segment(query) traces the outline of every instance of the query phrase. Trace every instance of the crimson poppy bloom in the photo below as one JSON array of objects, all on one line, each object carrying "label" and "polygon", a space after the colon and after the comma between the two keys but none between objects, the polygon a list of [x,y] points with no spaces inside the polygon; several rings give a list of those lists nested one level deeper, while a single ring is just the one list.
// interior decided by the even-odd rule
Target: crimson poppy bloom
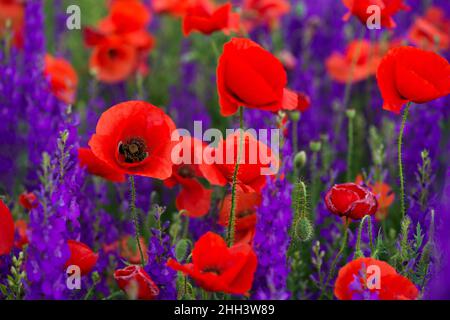
[{"label": "crimson poppy bloom", "polygon": [[428,8],[424,16],[416,19],[409,32],[408,37],[412,43],[424,49],[432,50],[435,48],[442,50],[448,50],[450,47],[450,20],[445,15],[445,11],[439,7],[433,6]]},{"label": "crimson poppy bloom", "polygon": [[285,89],[287,82],[287,75],[280,61],[274,56],[256,43],[248,39],[238,38],[234,38],[224,45],[223,52],[219,59],[217,71],[217,83],[221,114],[224,116],[230,116],[236,113],[239,107],[242,106],[275,112],[283,108],[288,109],[295,109],[298,105],[298,98],[297,94]]},{"label": "crimson poppy bloom", "polygon": [[[340,269],[334,288],[334,293],[339,300],[361,300],[365,299],[384,300],[412,300],[418,297],[419,291],[411,281],[405,277],[398,274],[395,269],[385,262],[371,258],[360,258],[350,262]],[[368,286],[368,278],[378,276],[379,286],[374,285]],[[380,274],[373,274],[378,271]]]},{"label": "crimson poppy bloom", "polygon": [[[126,235],[119,239],[119,255],[127,261],[132,264],[141,264],[141,259],[139,250],[137,246],[136,239],[130,235]],[[144,260],[145,261],[149,260],[148,259],[147,246],[144,238],[140,237],[139,240],[143,252]]]},{"label": "crimson poppy bloom", "polygon": [[27,237],[28,227],[27,222],[24,220],[20,219],[15,222],[15,228],[16,238],[14,244],[15,247],[21,250],[23,249],[23,246],[28,244],[29,242],[28,235]]},{"label": "crimson poppy bloom", "polygon": [[183,16],[187,13],[188,8],[197,2],[197,0],[152,0],[152,7],[155,12],[161,14],[170,14],[176,16]]},{"label": "crimson poppy bloom", "polygon": [[30,210],[37,207],[39,203],[35,194],[31,192],[23,192],[19,197],[19,204],[23,207],[28,210]]},{"label": "crimson poppy bloom", "polygon": [[211,232],[206,232],[195,244],[192,253],[192,263],[182,265],[173,259],[168,260],[167,265],[175,270],[180,271],[194,279],[199,286],[208,291],[229,293],[230,294],[246,294],[251,288],[255,271],[257,266],[257,257],[250,245],[241,243],[228,248],[226,242],[218,235]]},{"label": "crimson poppy bloom", "polygon": [[151,20],[151,16],[149,8],[139,0],[116,0],[111,5],[109,14],[107,19],[110,19],[115,28],[114,32],[122,33],[126,33],[133,32],[144,29],[147,27]]},{"label": "crimson poppy bloom", "polygon": [[[373,183],[368,183],[367,185],[372,191],[376,197],[378,204],[378,210],[375,216],[377,220],[382,220],[387,217],[389,207],[391,206],[394,201],[395,197],[391,187],[387,184],[383,182],[377,182]],[[362,176],[358,175],[356,179],[355,183],[360,185],[364,182]]]},{"label": "crimson poppy bloom", "polygon": [[9,254],[13,246],[14,242],[14,222],[11,213],[8,208],[0,198],[0,256],[3,255]]},{"label": "crimson poppy bloom", "polygon": [[216,8],[212,3],[203,1],[198,3],[198,4],[189,8],[183,18],[183,32],[186,36],[195,31],[208,35],[218,31],[224,31],[226,34],[232,26],[233,18],[236,15],[231,12],[232,7],[230,3],[228,3]]},{"label": "crimson poppy bloom", "polygon": [[348,46],[345,53],[333,52],[330,57],[327,58],[326,63],[327,72],[333,80],[342,83],[346,83],[349,81],[355,83],[366,79],[375,74],[383,55],[378,45],[372,45],[368,40],[360,40],[356,41],[352,41]]},{"label": "crimson poppy bloom", "polygon": [[[240,158],[239,169],[237,175],[237,186],[242,190],[259,192],[265,186],[267,177],[276,174],[279,168],[279,160],[277,155],[268,146],[254,138],[249,132],[245,132],[242,137],[243,143],[242,153]],[[234,170],[238,156],[240,136],[239,131],[237,131],[227,136],[226,140],[219,141],[217,148],[213,148],[209,147],[204,151],[205,159],[204,163],[215,163],[215,165],[205,169],[205,164],[201,164],[199,167],[203,175],[211,184],[224,186],[228,183],[232,183]]]},{"label": "crimson poppy bloom", "polygon": [[102,114],[97,124],[96,132],[89,141],[89,146],[96,157],[118,172],[126,174],[146,176],[164,180],[172,175],[171,151],[173,144],[171,140],[172,133],[175,129],[175,124],[162,110],[146,102],[140,101],[129,101],[115,105]]},{"label": "crimson poppy bloom", "polygon": [[372,192],[366,188],[354,183],[336,184],[329,190],[325,197],[325,202],[328,209],[332,213],[341,217],[346,217],[355,220],[361,219],[366,215],[374,215],[378,208],[378,203],[376,198]]},{"label": "crimson poppy bloom", "polygon": [[156,285],[151,278],[141,266],[132,265],[122,269],[116,270],[114,273],[114,277],[117,282],[118,286],[132,299],[145,300],[154,300],[159,294],[159,289]]},{"label": "crimson poppy bloom", "polygon": [[75,100],[76,93],[78,82],[78,77],[74,69],[69,62],[62,58],[56,58],[48,54],[46,54],[44,62],[44,73],[45,77],[49,79],[50,87],[53,94],[60,100],[67,104],[73,104]]},{"label": "crimson poppy bloom", "polygon": [[291,9],[289,1],[283,0],[245,0],[242,6],[242,18],[244,27],[248,32],[259,26],[268,26],[272,28],[277,26],[282,16],[288,13]]},{"label": "crimson poppy bloom", "polygon": [[123,182],[126,180],[126,176],[121,172],[115,170],[106,163],[98,159],[89,148],[78,148],[78,158],[80,167],[85,168],[89,173],[103,178],[110,181],[115,182]]},{"label": "crimson poppy bloom", "polygon": [[428,102],[438,98],[446,96],[450,93],[450,65],[446,59],[433,52],[406,46],[391,49],[388,53],[382,60],[377,71],[377,79],[379,88],[384,101],[383,108],[398,114],[405,103],[412,102],[420,104]]},{"label": "crimson poppy bloom", "polygon": [[23,28],[24,30],[24,21],[25,7],[23,1],[17,0],[0,0],[0,39],[6,31],[7,21],[10,23],[10,29],[13,33],[13,44],[18,48],[22,48],[24,43]]},{"label": "crimson poppy bloom", "polygon": [[82,276],[89,274],[95,266],[97,262],[98,258],[98,254],[92,251],[92,249],[85,244],[74,240],[68,240],[67,243],[69,247],[70,253],[70,258],[66,261],[65,268],[72,265],[79,266],[80,270]]},{"label": "crimson poppy bloom", "polygon": [[395,22],[392,17],[397,13],[402,10],[409,10],[409,7],[401,0],[342,0],[343,4],[350,11],[343,17],[344,21],[349,20],[352,15],[358,18],[361,23],[365,26],[369,17],[374,13],[368,10],[369,6],[377,5],[380,9],[381,19],[380,17],[381,26],[388,28],[393,28],[396,26]]}]

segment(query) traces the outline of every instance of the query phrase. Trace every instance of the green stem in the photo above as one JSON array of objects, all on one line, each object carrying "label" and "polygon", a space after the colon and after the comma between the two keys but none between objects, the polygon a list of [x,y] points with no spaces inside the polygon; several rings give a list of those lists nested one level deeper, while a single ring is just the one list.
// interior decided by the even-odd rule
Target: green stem
[{"label": "green stem", "polygon": [[[298,130],[298,120],[293,120],[292,127],[292,136],[293,150],[293,154],[294,156],[297,155],[298,149],[298,138],[297,134]],[[294,165],[293,169],[294,177],[297,178],[298,176],[298,169],[296,165]]]},{"label": "green stem", "polygon": [[[364,255],[361,249],[361,244],[362,232],[366,219],[369,219],[368,225],[369,231],[369,236],[371,239],[371,220],[369,215],[365,215],[362,219],[359,226],[358,233],[357,241],[355,247],[355,259],[358,258],[364,257]],[[372,250],[372,240],[370,240],[370,245]]]},{"label": "green stem", "polygon": [[353,174],[352,170],[353,166],[353,159],[354,139],[354,117],[349,116],[348,119],[348,140],[347,161],[347,182],[349,182],[353,181]]},{"label": "green stem", "polygon": [[232,180],[231,201],[231,205],[230,214],[227,231],[227,243],[230,248],[234,243],[235,232],[236,198],[236,192],[237,178],[239,167],[240,159],[242,151],[243,143],[243,131],[244,127],[243,122],[243,107],[240,107],[239,110],[240,127],[239,134],[239,145],[237,159],[235,166]]},{"label": "green stem", "polygon": [[145,260],[140,241],[139,221],[138,216],[136,210],[136,191],[134,177],[133,175],[130,175],[129,178],[131,190],[131,201],[130,205],[132,217],[134,221],[135,227],[135,237],[138,249],[139,249],[141,263],[143,268],[144,266],[145,268]]},{"label": "green stem", "polygon": [[402,152],[403,136],[405,127],[409,112],[410,103],[408,103],[404,111],[400,130],[398,140],[398,164],[400,184],[400,191],[401,213],[401,218],[405,217],[406,213],[405,194],[404,178],[402,158]]}]

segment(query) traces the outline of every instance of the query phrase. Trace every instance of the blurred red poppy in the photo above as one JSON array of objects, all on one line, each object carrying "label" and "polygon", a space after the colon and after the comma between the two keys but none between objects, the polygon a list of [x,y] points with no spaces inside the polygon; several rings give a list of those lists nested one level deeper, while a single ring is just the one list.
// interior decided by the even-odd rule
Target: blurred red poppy
[{"label": "blurred red poppy", "polygon": [[443,50],[448,50],[450,47],[450,20],[445,15],[445,11],[438,7],[433,6],[428,8],[424,16],[417,18],[411,28],[410,28],[408,36],[412,43],[424,49],[432,50],[436,48]]},{"label": "blurred red poppy", "polygon": [[28,227],[27,222],[24,220],[20,219],[15,222],[15,228],[16,238],[14,244],[15,247],[21,250],[23,249],[23,246],[28,244],[29,242],[28,235],[27,237]]},{"label": "blurred red poppy", "polygon": [[[249,132],[245,132],[243,138],[243,146],[239,164],[239,169],[237,175],[237,183],[239,188],[246,191],[254,191],[258,192],[265,186],[267,177],[274,175],[278,172],[279,166],[279,162],[278,155],[274,153],[271,148],[256,139]],[[227,136],[226,140],[219,141],[217,148],[208,147],[204,152],[204,163],[215,163],[215,166],[209,167],[207,171],[204,164],[200,165],[199,167],[204,177],[211,183],[217,185],[225,185],[232,182],[233,175],[238,155],[240,136],[239,131],[237,131]]]},{"label": "blurred red poppy", "polygon": [[171,176],[172,172],[171,152],[173,144],[170,137],[175,129],[175,125],[170,117],[165,114],[162,110],[146,102],[140,101],[129,101],[115,105],[102,114],[97,124],[96,132],[89,141],[89,146],[96,157],[118,172],[126,174],[146,176],[164,180]]},{"label": "blurred red poppy", "polygon": [[150,277],[141,266],[132,265],[122,269],[116,270],[114,273],[114,277],[117,282],[118,286],[132,299],[145,300],[154,300],[159,294],[160,290]]},{"label": "blurred red poppy", "polygon": [[23,207],[28,210],[30,210],[37,207],[38,206],[38,202],[37,198],[35,194],[31,192],[23,192],[19,197],[19,204]]},{"label": "blurred red poppy", "polygon": [[198,0],[152,0],[152,7],[155,12],[158,13],[170,14],[176,16],[183,16],[186,12],[189,7],[197,1]]},{"label": "blurred red poppy", "polygon": [[232,29],[236,30],[233,25],[234,21],[238,15],[232,13],[232,7],[230,3],[224,4],[217,8],[213,3],[202,1],[189,8],[183,18],[183,32],[186,36],[195,31],[208,35],[218,31],[222,31],[227,34]]},{"label": "blurred red poppy", "polygon": [[[373,192],[377,199],[378,205],[378,209],[375,216],[378,221],[385,219],[388,213],[388,210],[394,201],[395,195],[389,185],[383,182],[376,182],[374,183],[369,183],[368,186]],[[362,176],[358,175],[356,179],[355,183],[360,185],[364,182]]]},{"label": "blurred red poppy", "polygon": [[363,218],[366,215],[374,215],[378,208],[377,199],[371,191],[355,183],[345,183],[343,184],[334,185],[327,193],[325,197],[325,203],[329,211],[338,216],[350,218],[356,220]]},{"label": "blurred red poppy", "polygon": [[[210,206],[212,190],[205,187],[198,180],[205,177],[200,170],[199,165],[202,161],[202,152],[206,145],[201,141],[195,138],[188,136],[183,136],[181,142],[172,150],[172,161],[174,161],[172,175],[170,178],[164,181],[165,185],[171,188],[179,184],[182,188],[176,199],[176,207],[178,211],[185,210],[185,214],[191,217],[201,217],[208,213]],[[203,170],[209,171],[213,170],[211,165],[202,164]],[[179,147],[179,152],[177,153],[178,149],[174,149]],[[190,154],[183,154],[187,152]]]},{"label": "blurred red poppy", "polygon": [[98,258],[98,254],[92,251],[93,250],[84,243],[72,240],[68,240],[67,243],[69,247],[70,253],[70,257],[67,261],[65,265],[66,269],[69,266],[74,265],[79,267],[81,272],[82,276],[89,274],[95,266],[97,262]]},{"label": "blurred red poppy", "polygon": [[[371,258],[359,258],[348,263],[340,269],[338,276],[335,283],[334,292],[336,296],[339,300],[361,300],[365,299],[384,300],[409,300],[416,299],[419,293],[418,290],[410,280],[398,274],[395,269],[385,262]],[[372,283],[370,277],[379,283],[378,289],[376,283]],[[373,273],[379,271],[378,274]],[[370,287],[368,284],[370,282]]]},{"label": "blurred red poppy", "polygon": [[405,4],[403,0],[342,0],[343,4],[349,11],[343,18],[346,22],[352,15],[357,17],[362,24],[366,25],[367,21],[373,14],[372,10],[368,10],[369,6],[373,6],[374,5],[379,7],[381,16],[380,19],[381,26],[388,28],[393,28],[396,26],[395,22],[392,17],[397,13],[402,10],[409,10],[409,7]]},{"label": "blurred red poppy", "polygon": [[10,24],[10,29],[13,34],[13,44],[18,48],[22,48],[24,44],[24,35],[23,37],[25,7],[23,1],[19,0],[0,0],[0,39],[4,36],[7,31],[7,22],[11,23]]},{"label": "blurred red poppy", "polygon": [[73,104],[75,100],[76,93],[78,82],[78,77],[74,69],[71,64],[62,58],[56,58],[48,54],[46,54],[44,62],[44,74],[49,80],[52,93],[60,100],[67,104]]},{"label": "blurred red poppy", "polygon": [[110,181],[115,182],[124,182],[126,179],[126,175],[119,171],[117,171],[106,163],[98,159],[89,148],[78,148],[78,160],[81,168],[85,168],[89,173],[103,178]]},{"label": "blurred red poppy", "polygon": [[199,286],[208,291],[229,293],[230,294],[245,294],[251,289],[253,278],[257,265],[257,258],[250,245],[242,243],[234,245],[228,249],[226,242],[218,235],[211,232],[206,232],[195,244],[192,253],[192,263],[183,265],[170,258],[166,265],[174,269],[192,277]]},{"label": "blurred red poppy", "polygon": [[[129,235],[127,235],[120,238],[119,243],[119,255],[127,261],[132,264],[140,264],[141,262],[140,253],[135,238]],[[143,253],[144,261],[148,261],[148,257],[147,246],[145,242],[144,238],[140,237],[139,240]]]},{"label": "blurred red poppy", "polygon": [[224,45],[223,52],[219,59],[217,71],[217,84],[220,103],[220,111],[223,116],[230,116],[236,113],[239,107],[242,106],[275,112],[283,108],[288,109],[295,109],[298,105],[298,98],[297,94],[285,89],[287,82],[287,75],[280,61],[274,56],[256,43],[248,39],[238,38],[234,38]]},{"label": "blurred red poppy", "polygon": [[383,108],[398,114],[403,106],[406,102],[425,103],[450,94],[450,65],[446,59],[433,52],[406,46],[396,48],[391,49],[388,53],[382,60],[377,71],[377,79],[379,88],[384,101]]},{"label": "blurred red poppy", "polygon": [[0,198],[0,256],[3,255],[9,254],[13,247],[14,241],[14,223],[13,218],[10,211],[6,206]]},{"label": "blurred red poppy", "polygon": [[265,25],[272,28],[277,27],[282,16],[288,13],[291,9],[289,1],[283,0],[244,0],[242,7],[242,19],[245,30],[248,32],[252,30],[256,27]]},{"label": "blurred red poppy", "polygon": [[126,33],[133,32],[144,29],[147,27],[151,20],[150,8],[149,8],[139,0],[117,0],[112,3],[108,17],[115,28],[114,32],[122,33]]}]

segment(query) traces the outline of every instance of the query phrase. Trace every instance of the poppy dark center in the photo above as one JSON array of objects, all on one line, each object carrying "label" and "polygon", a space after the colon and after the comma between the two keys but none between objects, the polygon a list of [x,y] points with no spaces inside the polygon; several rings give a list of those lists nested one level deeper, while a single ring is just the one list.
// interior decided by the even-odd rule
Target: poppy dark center
[{"label": "poppy dark center", "polygon": [[221,270],[220,272],[219,268],[215,267],[208,267],[204,269],[203,272],[205,273],[210,272],[208,273],[213,273],[217,275],[220,275],[221,274]]},{"label": "poppy dark center", "polygon": [[147,158],[148,154],[146,145],[143,139],[139,138],[132,138],[123,143],[123,141],[119,142],[118,150],[120,154],[124,157],[124,161],[127,163],[135,163],[140,162]]},{"label": "poppy dark center", "polygon": [[251,215],[255,212],[254,211],[250,209],[246,209],[246,210],[239,211],[237,214],[238,219],[239,218],[243,218]]},{"label": "poppy dark center", "polygon": [[191,165],[183,165],[179,167],[178,172],[179,175],[184,178],[194,178],[195,176],[195,172]]},{"label": "poppy dark center", "polygon": [[118,55],[118,51],[114,48],[110,48],[107,53],[110,58],[113,59],[117,57]]}]

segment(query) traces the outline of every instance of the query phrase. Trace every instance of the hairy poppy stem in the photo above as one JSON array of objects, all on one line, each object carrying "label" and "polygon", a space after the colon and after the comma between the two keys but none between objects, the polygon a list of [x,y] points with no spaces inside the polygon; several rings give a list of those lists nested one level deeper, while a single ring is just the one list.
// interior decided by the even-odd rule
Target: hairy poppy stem
[{"label": "hairy poppy stem", "polygon": [[371,216],[369,215],[365,215],[362,219],[359,226],[357,241],[355,247],[355,254],[354,259],[364,257],[364,255],[361,249],[361,242],[362,232],[364,225],[365,221],[368,219],[367,225],[368,231],[369,241],[371,250],[371,254],[373,254],[374,248],[373,249],[372,234],[372,229]]},{"label": "hairy poppy stem", "polygon": [[353,156],[354,144],[354,126],[355,110],[351,109],[350,108],[347,112],[348,124],[348,140],[347,161],[347,169],[346,176],[347,182],[349,182],[353,181],[354,177],[353,176],[353,160],[354,154]]},{"label": "hairy poppy stem", "polygon": [[135,227],[135,237],[138,249],[139,249],[141,263],[143,268],[144,266],[145,268],[145,261],[144,256],[141,245],[140,240],[139,221],[138,216],[136,210],[136,192],[134,176],[130,174],[129,178],[131,191],[131,201],[130,205],[132,217],[134,221]]},{"label": "hairy poppy stem", "polygon": [[406,213],[405,195],[404,176],[403,170],[402,153],[403,136],[405,127],[409,112],[410,103],[408,103],[404,111],[400,130],[398,140],[398,164],[400,184],[400,191],[401,213],[401,218],[405,217]]},{"label": "hairy poppy stem", "polygon": [[239,144],[236,164],[235,165],[232,182],[231,199],[231,204],[230,215],[228,223],[227,234],[227,244],[230,248],[234,243],[235,232],[236,198],[236,192],[237,178],[239,167],[240,159],[242,151],[243,143],[243,133],[244,128],[243,111],[243,107],[239,107],[239,119],[240,123],[239,138]]}]

